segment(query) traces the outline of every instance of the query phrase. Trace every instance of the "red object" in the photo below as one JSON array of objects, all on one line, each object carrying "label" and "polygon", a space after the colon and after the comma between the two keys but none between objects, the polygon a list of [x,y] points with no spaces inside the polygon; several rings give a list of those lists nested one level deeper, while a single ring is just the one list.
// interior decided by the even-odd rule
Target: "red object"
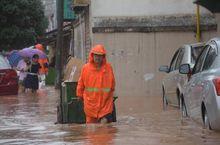
[{"label": "red object", "polygon": [[[103,45],[96,45],[91,51],[89,57],[89,62],[83,66],[81,73],[81,75],[78,82],[77,91],[77,95],[78,97],[82,97],[84,102],[84,110],[87,118],[89,118],[87,117],[99,119],[108,114],[112,113],[113,109],[113,92],[115,88],[115,80],[112,68],[110,64],[106,62],[106,53]],[[104,55],[104,59],[102,65],[100,69],[97,68],[97,66],[94,61],[94,54],[100,54]],[[87,123],[92,122],[91,119],[87,119]]]},{"label": "red object", "polygon": [[220,77],[219,77],[217,78],[216,78],[213,80],[216,90],[217,95],[220,96]]},{"label": "red object", "polygon": [[12,69],[1,69],[0,72],[0,95],[17,95],[18,93],[18,77],[16,71]]},{"label": "red object", "polygon": [[18,94],[18,77],[16,71],[12,69],[7,60],[1,55],[0,56],[0,95],[14,95]]}]

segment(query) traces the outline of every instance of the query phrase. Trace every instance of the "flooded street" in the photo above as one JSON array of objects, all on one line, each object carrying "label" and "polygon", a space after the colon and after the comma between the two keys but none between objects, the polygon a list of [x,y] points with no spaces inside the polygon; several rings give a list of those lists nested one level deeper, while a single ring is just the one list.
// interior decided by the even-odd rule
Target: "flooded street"
[{"label": "flooded street", "polygon": [[180,118],[180,114],[176,108],[170,108],[166,111],[162,111],[162,107],[160,97],[121,97],[116,101],[118,122],[106,125],[96,124],[87,125],[83,124],[55,124],[57,118],[56,109],[58,97],[58,92],[50,87],[40,91],[35,96],[30,93],[14,96],[0,96],[0,144],[9,144],[13,145],[28,144],[42,144],[46,145],[73,144],[99,145],[108,144],[119,145],[123,144],[152,145],[220,145],[220,132],[210,131],[203,129],[201,125],[196,123],[190,119],[186,119],[182,122]]}]

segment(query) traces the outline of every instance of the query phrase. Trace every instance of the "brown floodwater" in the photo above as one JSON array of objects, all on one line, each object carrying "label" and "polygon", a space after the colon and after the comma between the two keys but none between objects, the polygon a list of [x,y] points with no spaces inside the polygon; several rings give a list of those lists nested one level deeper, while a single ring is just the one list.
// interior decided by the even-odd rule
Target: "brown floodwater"
[{"label": "brown floodwater", "polygon": [[57,120],[56,108],[59,96],[57,95],[60,94],[51,87],[47,87],[46,89],[40,91],[34,95],[30,93],[20,94],[17,96],[0,96],[0,144],[13,145],[27,144],[34,145],[42,144],[45,145],[66,145],[70,144],[77,145],[83,144],[88,145],[122,145],[126,144],[147,145],[220,145],[220,132],[210,131],[203,128],[202,125],[195,122],[188,118],[181,121],[180,114],[177,109],[171,107],[166,111],[162,111],[162,106],[160,96],[154,97],[120,97],[116,102],[118,122],[106,125],[98,124],[84,125],[86,124],[54,124]]}]

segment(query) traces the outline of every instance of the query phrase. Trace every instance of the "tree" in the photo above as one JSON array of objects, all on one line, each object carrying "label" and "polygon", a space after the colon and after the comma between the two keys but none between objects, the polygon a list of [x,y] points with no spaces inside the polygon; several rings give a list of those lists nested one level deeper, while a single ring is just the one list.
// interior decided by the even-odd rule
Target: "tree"
[{"label": "tree", "polygon": [[2,50],[19,49],[32,45],[36,42],[37,38],[44,34],[48,24],[48,22],[44,14],[44,8],[40,0],[0,0],[0,51]]}]

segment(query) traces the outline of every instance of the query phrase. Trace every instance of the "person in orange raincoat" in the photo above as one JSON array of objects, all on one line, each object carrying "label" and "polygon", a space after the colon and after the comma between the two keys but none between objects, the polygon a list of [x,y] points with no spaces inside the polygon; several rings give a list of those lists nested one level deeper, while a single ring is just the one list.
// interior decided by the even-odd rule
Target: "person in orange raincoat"
[{"label": "person in orange raincoat", "polygon": [[[43,86],[45,86],[45,82],[46,76],[48,73],[48,69],[49,65],[48,60],[47,58],[42,58],[38,60],[39,63],[41,67],[39,71],[40,79],[40,83],[39,84],[40,88]],[[44,52],[44,48],[42,44],[38,44],[34,46],[36,47],[35,48],[40,50]]]},{"label": "person in orange raincoat", "polygon": [[111,66],[106,60],[106,53],[105,49],[103,45],[95,45],[90,52],[89,57],[89,62],[83,66],[77,87],[77,96],[81,99],[83,99],[84,105],[84,109],[86,116],[86,123],[108,123],[114,121],[112,120],[113,104],[113,94],[115,87],[115,80],[112,67]]}]

